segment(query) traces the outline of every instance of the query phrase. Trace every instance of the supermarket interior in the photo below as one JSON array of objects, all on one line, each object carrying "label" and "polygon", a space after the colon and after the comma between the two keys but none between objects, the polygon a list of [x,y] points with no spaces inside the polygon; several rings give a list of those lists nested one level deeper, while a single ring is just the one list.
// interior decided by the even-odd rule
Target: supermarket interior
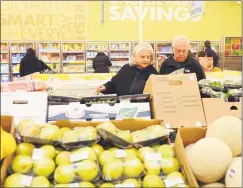
[{"label": "supermarket interior", "polygon": [[0,187],[133,187],[242,187],[242,10],[242,1],[1,1],[1,124],[1,176]]}]

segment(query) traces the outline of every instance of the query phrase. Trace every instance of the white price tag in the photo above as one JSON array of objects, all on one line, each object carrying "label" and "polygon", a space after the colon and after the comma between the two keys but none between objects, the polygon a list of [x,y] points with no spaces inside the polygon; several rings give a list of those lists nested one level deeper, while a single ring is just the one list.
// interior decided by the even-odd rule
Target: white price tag
[{"label": "white price tag", "polygon": [[162,164],[162,158],[160,153],[146,153],[145,155],[145,159],[144,159],[146,163],[149,163],[150,165],[157,166],[161,166]]},{"label": "white price tag", "polygon": [[115,188],[119,188],[124,187],[125,188],[125,187],[129,188],[132,187],[136,187],[134,186],[136,185],[132,184],[128,183],[130,184],[117,184],[116,183]]},{"label": "white price tag", "polygon": [[202,123],[200,122],[195,122],[196,127],[202,127]]},{"label": "white price tag", "polygon": [[22,175],[21,178],[21,184],[23,184],[25,186],[30,187],[33,177],[32,176]]},{"label": "white price tag", "polygon": [[80,104],[80,102],[70,102],[69,105],[72,106],[79,106]]},{"label": "white price tag", "polygon": [[168,187],[172,187],[180,184],[184,184],[184,181],[180,178],[175,178],[173,179],[168,179],[170,180],[166,179],[165,178],[164,182],[167,188]]},{"label": "white price tag", "polygon": [[67,186],[70,188],[75,188],[80,187],[79,184],[80,183],[72,183]]},{"label": "white price tag", "polygon": [[127,156],[125,150],[119,149],[120,150],[115,150],[116,154],[116,157],[119,158],[123,158]]},{"label": "white price tag", "polygon": [[169,124],[165,124],[166,129],[167,128],[171,128],[171,125]]},{"label": "white price tag", "polygon": [[35,160],[39,160],[44,157],[44,154],[42,150],[40,149],[35,148],[33,151],[32,155],[32,159]]},{"label": "white price tag", "polygon": [[84,160],[89,158],[88,151],[82,151],[84,152],[76,153],[71,154],[70,161],[71,159],[71,162],[79,161],[80,160]]}]

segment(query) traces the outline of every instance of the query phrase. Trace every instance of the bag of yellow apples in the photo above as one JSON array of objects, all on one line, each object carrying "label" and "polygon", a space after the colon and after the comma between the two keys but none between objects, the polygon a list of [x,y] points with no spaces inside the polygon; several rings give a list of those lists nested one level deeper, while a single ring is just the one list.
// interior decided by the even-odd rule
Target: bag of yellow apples
[{"label": "bag of yellow apples", "polygon": [[55,188],[75,188],[73,187],[78,188],[93,188],[97,187],[92,183],[87,181],[83,181],[78,183],[62,184],[56,184],[52,187]]},{"label": "bag of yellow apples", "polygon": [[17,138],[21,143],[21,141],[26,142],[38,144],[45,144],[58,145],[58,141],[61,133],[59,127],[55,125],[49,124],[40,125],[34,122],[33,120],[29,119],[25,119],[21,121],[20,121],[18,125],[17,126]]},{"label": "bag of yellow apples", "polygon": [[26,143],[22,143],[17,146],[16,151],[16,155],[13,159],[11,167],[9,168],[9,172],[11,173],[15,173],[27,175],[32,176],[43,176],[47,178],[52,178],[52,176],[56,166],[54,160],[56,156],[56,149],[51,145],[46,145],[39,147],[41,148],[35,148],[34,144]]},{"label": "bag of yellow apples", "polygon": [[180,173],[180,165],[178,161],[175,157],[175,152],[172,146],[167,144],[163,144],[165,145],[155,145],[151,147],[143,147],[139,149],[137,154],[139,158],[143,163],[145,168],[146,174],[147,175],[155,175],[160,177],[163,181],[166,187],[176,187],[174,186],[185,184],[185,180],[184,176]]},{"label": "bag of yellow apples", "polygon": [[112,187],[114,188],[129,187],[140,188],[142,187],[142,183],[141,179],[131,178],[127,179],[126,179],[122,181],[112,182],[102,182],[96,185],[97,187],[104,188]]},{"label": "bag of yellow apples", "polygon": [[7,177],[4,183],[4,187],[6,188],[19,187],[43,187],[47,188],[51,187],[51,184],[49,180],[44,176],[33,176],[25,175],[18,173],[14,173]]},{"label": "bag of yellow apples", "polygon": [[[57,167],[54,173],[54,178],[55,184],[71,184],[83,182],[96,182],[100,177],[100,172],[99,165],[96,153],[89,147],[86,147],[82,148],[76,149],[70,152],[68,151],[59,152],[56,158]],[[55,185],[58,186],[60,185]]]},{"label": "bag of yellow apples", "polygon": [[87,126],[89,127],[76,127],[72,128],[72,129],[68,127],[64,127],[60,129],[61,134],[59,143],[60,143],[61,146],[67,150],[88,146],[90,146],[96,144],[100,139],[95,128],[91,126]]},{"label": "bag of yellow apples", "polygon": [[122,149],[114,149],[116,148],[112,149],[106,150],[101,153],[99,157],[99,161],[102,168],[102,179],[106,181],[111,182],[121,181],[125,179],[132,178],[140,178],[143,174],[144,176],[144,167],[141,161],[137,157],[135,152],[129,149],[124,150]]},{"label": "bag of yellow apples", "polygon": [[102,138],[101,141],[102,145],[107,145],[105,144],[116,146],[123,149],[127,148],[132,147],[132,138],[131,134],[129,130],[121,130],[115,127],[116,126],[112,123],[113,122],[107,121],[96,126],[97,131],[101,138]]},{"label": "bag of yellow apples", "polygon": [[170,130],[161,125],[152,125],[142,130],[138,130],[131,133],[132,137],[133,146],[137,147],[135,148],[140,148],[146,146],[150,146],[156,144],[161,144],[165,143],[166,139],[168,139],[169,133],[170,135]]}]

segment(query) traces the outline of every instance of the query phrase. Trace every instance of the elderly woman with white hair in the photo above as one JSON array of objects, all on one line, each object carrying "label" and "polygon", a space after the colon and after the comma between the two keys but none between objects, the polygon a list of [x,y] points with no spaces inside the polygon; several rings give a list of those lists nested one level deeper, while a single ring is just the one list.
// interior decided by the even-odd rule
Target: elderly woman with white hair
[{"label": "elderly woman with white hair", "polygon": [[140,42],[135,48],[129,64],[124,65],[114,77],[109,81],[96,89],[98,93],[109,94],[117,94],[118,96],[125,95],[142,94],[146,82],[151,74],[158,74],[157,70],[153,67],[154,57],[154,52],[152,46],[148,43],[144,42]]}]

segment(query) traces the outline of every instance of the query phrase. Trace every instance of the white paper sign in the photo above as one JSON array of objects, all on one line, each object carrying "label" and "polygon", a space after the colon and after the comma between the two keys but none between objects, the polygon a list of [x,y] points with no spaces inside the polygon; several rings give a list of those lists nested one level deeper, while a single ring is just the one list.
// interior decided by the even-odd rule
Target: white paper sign
[{"label": "white paper sign", "polygon": [[192,17],[196,17],[202,15],[204,12],[204,1],[191,1],[191,9],[190,16]]}]

